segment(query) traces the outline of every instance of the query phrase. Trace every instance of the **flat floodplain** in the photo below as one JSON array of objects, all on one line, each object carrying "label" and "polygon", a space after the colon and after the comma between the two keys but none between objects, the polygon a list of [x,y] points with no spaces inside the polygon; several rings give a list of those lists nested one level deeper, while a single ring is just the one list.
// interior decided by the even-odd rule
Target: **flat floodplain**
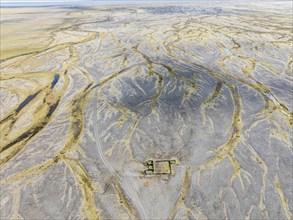
[{"label": "flat floodplain", "polygon": [[65,6],[43,7],[1,8],[0,93],[0,165],[1,219],[291,219],[293,210],[292,161],[293,92],[292,79],[293,62],[292,53],[292,3],[288,1],[224,2],[106,5],[69,7]]}]

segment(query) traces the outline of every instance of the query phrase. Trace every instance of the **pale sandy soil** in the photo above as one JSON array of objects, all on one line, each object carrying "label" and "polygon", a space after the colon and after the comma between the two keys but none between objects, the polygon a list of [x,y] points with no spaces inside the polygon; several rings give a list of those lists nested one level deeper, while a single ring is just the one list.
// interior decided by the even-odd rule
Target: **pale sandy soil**
[{"label": "pale sandy soil", "polygon": [[[35,8],[1,9],[1,74],[0,95],[1,105],[0,134],[0,163],[1,219],[292,219],[293,204],[292,119],[293,106],[292,99],[292,24],[290,3],[263,2],[259,3],[242,3],[159,5],[102,6],[89,8]],[[146,166],[142,164],[149,159],[172,159],[177,161],[171,168],[172,174],[156,175],[143,175]],[[168,171],[166,162],[160,169]]]}]

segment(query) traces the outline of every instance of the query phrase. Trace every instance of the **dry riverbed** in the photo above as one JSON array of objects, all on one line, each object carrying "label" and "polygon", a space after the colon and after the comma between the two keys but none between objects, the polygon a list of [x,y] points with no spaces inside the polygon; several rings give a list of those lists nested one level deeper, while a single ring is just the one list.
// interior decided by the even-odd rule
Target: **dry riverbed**
[{"label": "dry riverbed", "polygon": [[36,8],[1,8],[1,76],[0,93],[1,107],[0,130],[0,163],[1,219],[237,219],[292,219],[293,206],[292,115],[293,107],[292,98],[292,6],[290,2],[260,2],[262,3],[180,4],[109,6],[64,8],[60,7]]}]

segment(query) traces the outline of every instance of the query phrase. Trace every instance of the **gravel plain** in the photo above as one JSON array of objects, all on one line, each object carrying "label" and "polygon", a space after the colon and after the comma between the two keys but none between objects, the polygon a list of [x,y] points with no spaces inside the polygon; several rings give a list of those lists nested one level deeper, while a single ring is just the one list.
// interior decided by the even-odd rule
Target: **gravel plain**
[{"label": "gravel plain", "polygon": [[[293,186],[292,127],[293,123],[292,50],[292,2],[263,1],[258,3],[222,2],[146,5],[121,5],[82,7],[64,7],[1,9],[1,80],[0,163],[1,219],[289,219],[293,218]],[[174,160],[169,174],[144,174],[146,167],[144,163],[149,160]]]}]

